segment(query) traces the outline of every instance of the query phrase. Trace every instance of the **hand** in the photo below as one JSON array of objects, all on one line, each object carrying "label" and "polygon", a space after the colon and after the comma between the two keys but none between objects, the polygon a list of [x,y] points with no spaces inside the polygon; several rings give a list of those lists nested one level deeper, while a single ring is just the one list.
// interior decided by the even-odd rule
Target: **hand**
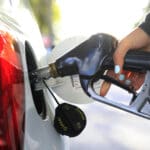
[{"label": "hand", "polygon": [[[143,83],[145,78],[145,74],[143,73],[138,73],[126,71],[122,71],[124,76],[122,79],[124,80],[122,80],[118,79],[117,75],[115,74],[113,70],[109,70],[107,73],[107,75],[117,80],[123,84],[127,85],[127,86],[131,87],[136,91],[140,88]],[[101,96],[105,96],[109,90],[111,86],[111,83],[104,81],[106,82],[103,82],[101,87],[100,90],[100,94]]]},{"label": "hand", "polygon": [[[138,28],[137,28],[122,40],[120,42],[113,56],[113,59],[115,64],[114,71],[108,71],[107,74],[108,75],[115,78],[117,80],[123,83],[123,84],[127,84],[129,86],[133,86],[135,90],[138,90],[141,86],[144,81],[145,74],[137,73],[133,73],[126,71],[123,70],[124,58],[128,50],[137,49],[150,50],[150,38],[142,29]],[[100,90],[100,94],[101,96],[105,96],[107,93],[111,85],[110,83],[106,82],[104,82]]]},{"label": "hand", "polygon": [[116,48],[115,52],[113,56],[113,58],[115,65],[114,72],[117,74],[121,73],[122,71],[123,66],[124,62],[124,58],[126,54],[129,50],[139,49],[146,50],[150,50],[150,39],[149,35],[142,30],[143,29],[138,28],[136,29],[123,39],[119,42],[117,49]]}]

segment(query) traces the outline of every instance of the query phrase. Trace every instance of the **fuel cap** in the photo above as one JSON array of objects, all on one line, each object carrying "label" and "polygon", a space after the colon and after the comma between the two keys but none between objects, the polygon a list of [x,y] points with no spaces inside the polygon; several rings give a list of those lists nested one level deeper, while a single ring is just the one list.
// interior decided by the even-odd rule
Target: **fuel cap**
[{"label": "fuel cap", "polygon": [[63,135],[66,135],[70,137],[74,137],[78,135],[82,132],[86,125],[86,117],[83,111],[79,108],[73,105],[65,103],[61,103],[63,104],[59,104],[55,111],[54,126],[57,132]]}]

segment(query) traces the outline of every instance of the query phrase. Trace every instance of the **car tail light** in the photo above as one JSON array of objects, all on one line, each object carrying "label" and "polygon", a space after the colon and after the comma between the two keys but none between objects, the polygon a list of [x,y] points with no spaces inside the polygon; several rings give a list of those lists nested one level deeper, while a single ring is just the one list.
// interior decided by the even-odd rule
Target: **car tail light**
[{"label": "car tail light", "polygon": [[3,31],[0,31],[0,150],[18,150],[22,149],[23,143],[23,136],[24,108],[24,86],[23,71],[21,62],[21,58],[20,54],[19,47],[14,37],[7,32]]}]

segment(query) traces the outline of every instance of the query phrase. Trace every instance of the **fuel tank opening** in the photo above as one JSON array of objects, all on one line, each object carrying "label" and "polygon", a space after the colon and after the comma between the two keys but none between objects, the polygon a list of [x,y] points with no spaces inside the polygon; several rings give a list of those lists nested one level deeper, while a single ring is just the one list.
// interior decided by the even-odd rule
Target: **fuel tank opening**
[{"label": "fuel tank opening", "polygon": [[[43,118],[41,119],[45,119],[46,117],[46,108],[45,99],[44,95],[43,90],[35,91],[33,86],[30,81],[32,96],[33,96],[33,100],[38,114]],[[37,69],[37,64],[34,56],[32,47],[31,46],[27,40],[25,43],[26,58],[28,70],[28,72],[30,72],[36,69]]]}]

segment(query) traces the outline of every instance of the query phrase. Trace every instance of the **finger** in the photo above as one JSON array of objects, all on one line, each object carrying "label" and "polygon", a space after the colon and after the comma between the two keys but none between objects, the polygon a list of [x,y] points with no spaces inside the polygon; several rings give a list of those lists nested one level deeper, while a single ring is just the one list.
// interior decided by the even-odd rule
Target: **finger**
[{"label": "finger", "polygon": [[132,86],[135,88],[133,89],[137,91],[140,87],[141,87],[144,82],[145,78],[145,74],[143,73],[135,73],[135,72],[131,74],[128,78],[129,81],[130,79]]},{"label": "finger", "polygon": [[124,59],[125,56],[128,50],[128,48],[127,50],[123,44],[119,44],[118,47],[114,53],[113,58],[115,67],[114,70],[116,74],[117,74],[121,73],[123,69]]},{"label": "finger", "polygon": [[[101,96],[105,96],[109,90],[111,85],[111,83],[109,82],[104,81],[101,86],[100,90],[100,94]],[[108,70],[106,74],[108,75],[106,76],[109,76],[113,78],[116,78],[116,76],[113,71],[114,70]]]},{"label": "finger", "polygon": [[114,61],[114,66],[115,64],[114,68],[114,72],[117,74],[121,73],[122,71],[124,60],[124,56],[121,56],[123,55],[119,53],[121,52],[116,53],[118,52],[114,53],[113,59]]},{"label": "finger", "polygon": [[109,90],[111,85],[111,83],[104,81],[102,84],[101,88],[100,89],[100,96],[105,96]]}]

